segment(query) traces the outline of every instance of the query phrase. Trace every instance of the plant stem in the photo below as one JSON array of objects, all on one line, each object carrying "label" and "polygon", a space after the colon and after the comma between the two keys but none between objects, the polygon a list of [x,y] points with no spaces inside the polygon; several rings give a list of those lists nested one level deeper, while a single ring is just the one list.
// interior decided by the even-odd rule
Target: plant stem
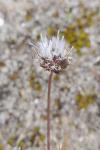
[{"label": "plant stem", "polygon": [[47,105],[47,150],[50,150],[50,112],[51,100],[50,96],[51,90],[51,84],[53,72],[50,72],[49,78],[48,81],[48,92]]}]

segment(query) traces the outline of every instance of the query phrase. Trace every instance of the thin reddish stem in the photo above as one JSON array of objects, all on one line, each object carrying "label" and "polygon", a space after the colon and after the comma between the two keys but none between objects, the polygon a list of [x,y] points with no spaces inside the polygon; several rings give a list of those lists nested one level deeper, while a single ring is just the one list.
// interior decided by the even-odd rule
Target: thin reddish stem
[{"label": "thin reddish stem", "polygon": [[48,81],[48,93],[47,106],[47,150],[50,150],[50,112],[51,100],[50,96],[51,90],[51,84],[53,72],[50,72],[50,73]]}]

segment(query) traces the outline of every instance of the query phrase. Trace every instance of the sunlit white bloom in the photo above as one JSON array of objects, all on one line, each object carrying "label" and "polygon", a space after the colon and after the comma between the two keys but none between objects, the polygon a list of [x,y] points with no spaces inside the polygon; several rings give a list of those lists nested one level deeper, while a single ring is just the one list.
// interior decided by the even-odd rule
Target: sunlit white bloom
[{"label": "sunlit white bloom", "polygon": [[38,50],[41,57],[48,58],[49,59],[53,59],[55,56],[61,58],[65,58],[67,55],[68,51],[66,49],[66,44],[64,38],[65,37],[60,38],[59,33],[58,31],[57,37],[53,37],[50,39],[49,39],[45,36],[41,35],[41,38],[39,43],[38,44],[39,50]]},{"label": "sunlit white bloom", "polygon": [[66,43],[63,36],[62,39],[59,35],[59,33],[58,31],[57,37],[53,37],[50,39],[49,39],[45,36],[41,35],[40,40],[37,44],[37,46],[35,46],[38,52],[38,56],[41,58],[41,62],[40,63],[41,67],[45,68],[46,70],[51,71],[57,73],[58,73],[64,69],[69,65],[69,56],[70,48],[69,50],[68,45],[66,48]]}]

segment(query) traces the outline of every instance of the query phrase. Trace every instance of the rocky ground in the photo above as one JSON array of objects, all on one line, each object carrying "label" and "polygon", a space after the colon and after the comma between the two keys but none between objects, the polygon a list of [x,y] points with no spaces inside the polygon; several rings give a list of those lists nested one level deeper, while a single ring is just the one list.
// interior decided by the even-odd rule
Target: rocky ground
[{"label": "rocky ground", "polygon": [[[0,0],[0,150],[15,150],[19,147],[23,150],[46,150],[46,123],[47,119],[46,114],[47,100],[46,102],[47,91],[48,72],[45,71],[40,67],[34,54],[34,50],[28,46],[28,42],[31,41],[38,42],[41,33],[45,33],[51,36],[56,35],[58,28],[64,36],[67,43],[68,43],[75,48],[71,53],[72,58],[72,62],[68,69],[66,69],[61,75],[54,75],[52,87],[52,124],[51,128],[52,140],[52,150],[100,150],[100,21],[100,0],[94,0],[47,0]],[[60,149],[65,142],[65,149]]]}]

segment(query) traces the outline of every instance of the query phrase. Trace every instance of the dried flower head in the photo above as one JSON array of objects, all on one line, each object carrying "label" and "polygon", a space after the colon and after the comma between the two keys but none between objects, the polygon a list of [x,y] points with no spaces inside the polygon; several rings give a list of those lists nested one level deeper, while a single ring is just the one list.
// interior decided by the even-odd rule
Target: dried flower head
[{"label": "dried flower head", "polygon": [[44,68],[49,71],[51,71],[55,73],[58,73],[65,69],[69,64],[70,63],[69,50],[70,49],[66,48],[66,43],[63,36],[61,39],[59,35],[59,30],[57,36],[58,37],[53,37],[50,39],[49,39],[45,36],[41,35],[40,41],[36,44],[38,45],[34,47],[36,47],[38,51],[38,55],[40,58],[40,66]]}]

